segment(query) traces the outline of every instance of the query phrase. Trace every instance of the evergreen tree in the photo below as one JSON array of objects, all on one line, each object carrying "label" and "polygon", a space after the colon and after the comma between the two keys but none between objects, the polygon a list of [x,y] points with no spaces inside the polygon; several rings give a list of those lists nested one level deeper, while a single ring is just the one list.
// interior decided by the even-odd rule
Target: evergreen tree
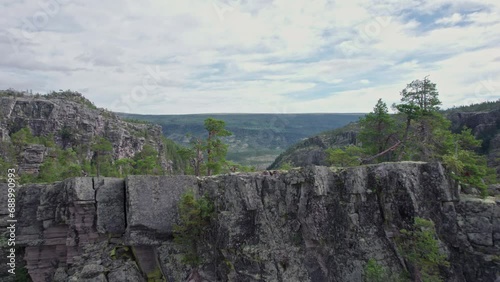
[{"label": "evergreen tree", "polygon": [[211,201],[206,197],[196,197],[193,191],[191,190],[183,194],[178,205],[179,209],[179,213],[180,225],[174,225],[174,242],[182,248],[183,254],[182,261],[196,269],[203,261],[201,254],[202,245],[214,214],[214,207]]},{"label": "evergreen tree", "polygon": [[178,153],[185,159],[189,159],[192,169],[191,173],[199,177],[206,169],[206,175],[220,174],[225,169],[230,170],[226,160],[226,156],[228,147],[220,138],[232,135],[232,133],[225,129],[225,123],[224,121],[211,118],[207,118],[204,122],[204,126],[208,134],[206,141],[199,138],[193,138],[191,141],[191,148],[183,148],[178,150]]},{"label": "evergreen tree", "polygon": [[427,150],[427,146],[432,145],[433,132],[436,125],[442,122],[443,119],[438,112],[441,103],[438,97],[438,92],[436,88],[436,84],[431,82],[426,76],[423,80],[416,80],[407,85],[407,87],[401,91],[401,104],[392,105],[399,113],[405,117],[404,131],[401,138],[402,146],[400,146],[398,160],[409,159],[419,155],[423,160],[427,160],[432,154]]},{"label": "evergreen tree", "polygon": [[134,170],[135,174],[151,174],[155,175],[162,174],[162,170],[161,166],[159,162],[158,152],[150,145],[145,145],[141,151],[135,155],[133,159],[134,161]]},{"label": "evergreen tree", "polygon": [[[379,99],[372,112],[361,118],[359,122],[361,129],[358,138],[361,142],[363,148],[367,154],[374,155],[384,151],[396,142],[395,129],[395,123],[393,118],[389,115],[387,105],[380,99]],[[383,159],[388,160],[390,159],[387,155]]]},{"label": "evergreen tree", "polygon": [[224,164],[228,146],[221,141],[221,137],[224,137],[232,135],[232,133],[225,129],[225,123],[224,121],[211,118],[207,118],[204,123],[205,129],[207,130],[208,134],[206,146],[207,158],[207,175],[217,174],[221,172]]},{"label": "evergreen tree", "polygon": [[417,111],[424,115],[429,113],[438,111],[441,103],[438,97],[438,92],[436,88],[436,84],[431,82],[427,76],[422,80],[415,80],[408,84],[406,88],[401,91],[401,100],[405,105],[409,105],[416,106]]}]

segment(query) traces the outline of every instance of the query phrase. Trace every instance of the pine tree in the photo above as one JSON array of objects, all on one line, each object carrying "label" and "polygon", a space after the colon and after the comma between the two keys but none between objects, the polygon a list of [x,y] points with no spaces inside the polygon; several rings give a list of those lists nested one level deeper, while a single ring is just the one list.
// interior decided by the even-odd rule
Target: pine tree
[{"label": "pine tree", "polygon": [[[372,112],[361,118],[359,122],[361,129],[358,138],[361,142],[363,148],[367,154],[374,155],[384,151],[396,142],[395,129],[395,123],[393,118],[389,115],[387,105],[380,99],[379,99]],[[385,159],[389,159],[386,155]]]},{"label": "pine tree", "polygon": [[206,147],[207,157],[207,176],[220,173],[223,166],[225,162],[225,157],[227,153],[227,145],[222,142],[221,137],[224,137],[232,135],[232,133],[225,129],[225,123],[224,121],[211,118],[207,118],[204,123],[205,128],[208,132]]}]

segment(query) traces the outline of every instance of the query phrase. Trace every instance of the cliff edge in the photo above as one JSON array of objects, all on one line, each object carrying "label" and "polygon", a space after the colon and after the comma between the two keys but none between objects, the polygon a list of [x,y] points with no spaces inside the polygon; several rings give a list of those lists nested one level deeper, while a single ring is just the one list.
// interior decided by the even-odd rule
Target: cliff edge
[{"label": "cliff edge", "polygon": [[[455,184],[439,163],[397,162],[341,169],[313,166],[294,170],[223,175],[199,178],[188,176],[130,176],[126,179],[106,178],[75,178],[48,185],[26,185],[17,191],[17,243],[23,253],[27,269],[33,281],[140,281],[186,281],[190,269],[181,264],[179,251],[172,240],[172,226],[178,221],[177,201],[186,190],[193,189],[199,194],[205,194],[214,201],[216,212],[211,231],[206,237],[210,244],[202,255],[206,263],[199,268],[202,281],[363,281],[367,260],[374,259],[390,273],[395,274],[411,271],[395,241],[402,229],[409,228],[417,216],[434,222],[441,252],[445,255],[451,266],[440,268],[440,274],[447,281],[495,281],[500,278],[500,200],[493,198],[481,199],[461,196]],[[0,213],[4,225],[7,212],[2,206]],[[4,183],[0,191],[6,191]],[[2,192],[2,203],[6,196]]]}]

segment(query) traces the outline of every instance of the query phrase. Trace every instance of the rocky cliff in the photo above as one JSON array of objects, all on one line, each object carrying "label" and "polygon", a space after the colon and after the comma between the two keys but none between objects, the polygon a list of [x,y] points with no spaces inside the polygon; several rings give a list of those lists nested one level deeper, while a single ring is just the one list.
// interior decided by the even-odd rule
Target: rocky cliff
[{"label": "rocky cliff", "polygon": [[448,117],[452,122],[453,130],[456,131],[464,127],[471,128],[476,138],[483,140],[482,151],[488,156],[488,165],[495,168],[497,170],[497,174],[500,178],[500,109],[496,109],[488,112],[461,112],[451,113]]},{"label": "rocky cliff", "polygon": [[[279,156],[276,159],[269,169],[276,169],[286,163],[290,163],[295,166],[318,165],[327,165],[325,150],[332,147],[341,147],[357,143],[356,136],[359,131],[359,127],[357,123],[352,123],[344,127],[334,130],[325,132],[308,138],[292,146]],[[500,109],[497,103],[493,103],[489,111],[477,112],[466,111],[467,108],[455,110],[450,110],[444,113],[451,122],[451,131],[458,132],[465,127],[471,129],[476,138],[483,141],[480,153],[487,156],[489,166],[495,168],[500,178]]]},{"label": "rocky cliff", "polygon": [[[364,268],[368,260],[373,258],[391,273],[412,272],[394,241],[401,229],[410,227],[416,216],[434,221],[442,252],[450,262],[450,266],[439,269],[446,281],[497,281],[500,277],[500,200],[493,198],[482,199],[463,197],[440,164],[409,163],[387,163],[343,169],[316,167],[266,173],[234,174],[200,178],[188,176],[131,176],[126,179],[102,178],[75,178],[49,185],[27,185],[19,189],[17,195],[17,244],[22,247],[27,268],[34,281],[161,281],[162,277],[169,281],[186,281],[190,270],[181,264],[179,251],[172,241],[172,227],[177,221],[177,202],[181,194],[191,189],[212,199],[217,209],[211,232],[205,236],[210,243],[202,255],[206,262],[200,269],[203,281],[363,281]],[[0,209],[3,219],[7,211]],[[1,202],[6,203],[4,192]]]},{"label": "rocky cliff", "polygon": [[[104,137],[112,143],[114,159],[133,157],[136,153],[140,152],[145,144],[153,146],[163,156],[164,146],[162,142],[162,128],[157,125],[126,122],[113,113],[103,109],[98,109],[89,101],[77,94],[63,92],[46,96],[23,94],[15,92],[11,95],[0,97],[0,140],[8,141],[11,134],[16,132],[23,128],[28,127],[34,136],[46,136],[53,135],[56,143],[59,147],[66,148],[86,145],[86,159],[92,158],[93,154],[89,146],[96,137]],[[25,148],[18,163],[20,172],[36,173],[43,162],[48,153],[47,148],[41,145],[33,145]],[[168,168],[168,160],[162,160],[164,168]]]}]

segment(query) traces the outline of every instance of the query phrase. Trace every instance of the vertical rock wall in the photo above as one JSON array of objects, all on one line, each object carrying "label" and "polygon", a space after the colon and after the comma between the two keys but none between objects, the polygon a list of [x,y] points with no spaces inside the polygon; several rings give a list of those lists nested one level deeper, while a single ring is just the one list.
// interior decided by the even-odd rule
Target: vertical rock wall
[{"label": "vertical rock wall", "polygon": [[362,281],[366,262],[373,258],[395,275],[408,269],[393,240],[402,228],[409,228],[416,216],[432,220],[435,224],[441,247],[451,263],[451,267],[442,269],[442,274],[446,281],[494,281],[500,277],[500,211],[498,199],[462,198],[440,164],[409,163],[391,163],[342,169],[311,167],[284,172],[236,174],[199,178],[188,176],[130,176],[126,180],[109,178],[76,178],[49,185],[31,185],[21,188],[18,197],[19,213],[18,243],[24,247],[27,267],[34,281],[158,281],[163,277],[168,281],[184,281],[191,271],[180,263],[180,253],[172,241],[172,227],[177,221],[177,201],[185,191],[192,189],[199,194],[205,194],[213,200],[217,210],[211,231],[205,237],[209,244],[202,248],[202,256],[207,262],[198,269],[202,278],[208,281]]}]

